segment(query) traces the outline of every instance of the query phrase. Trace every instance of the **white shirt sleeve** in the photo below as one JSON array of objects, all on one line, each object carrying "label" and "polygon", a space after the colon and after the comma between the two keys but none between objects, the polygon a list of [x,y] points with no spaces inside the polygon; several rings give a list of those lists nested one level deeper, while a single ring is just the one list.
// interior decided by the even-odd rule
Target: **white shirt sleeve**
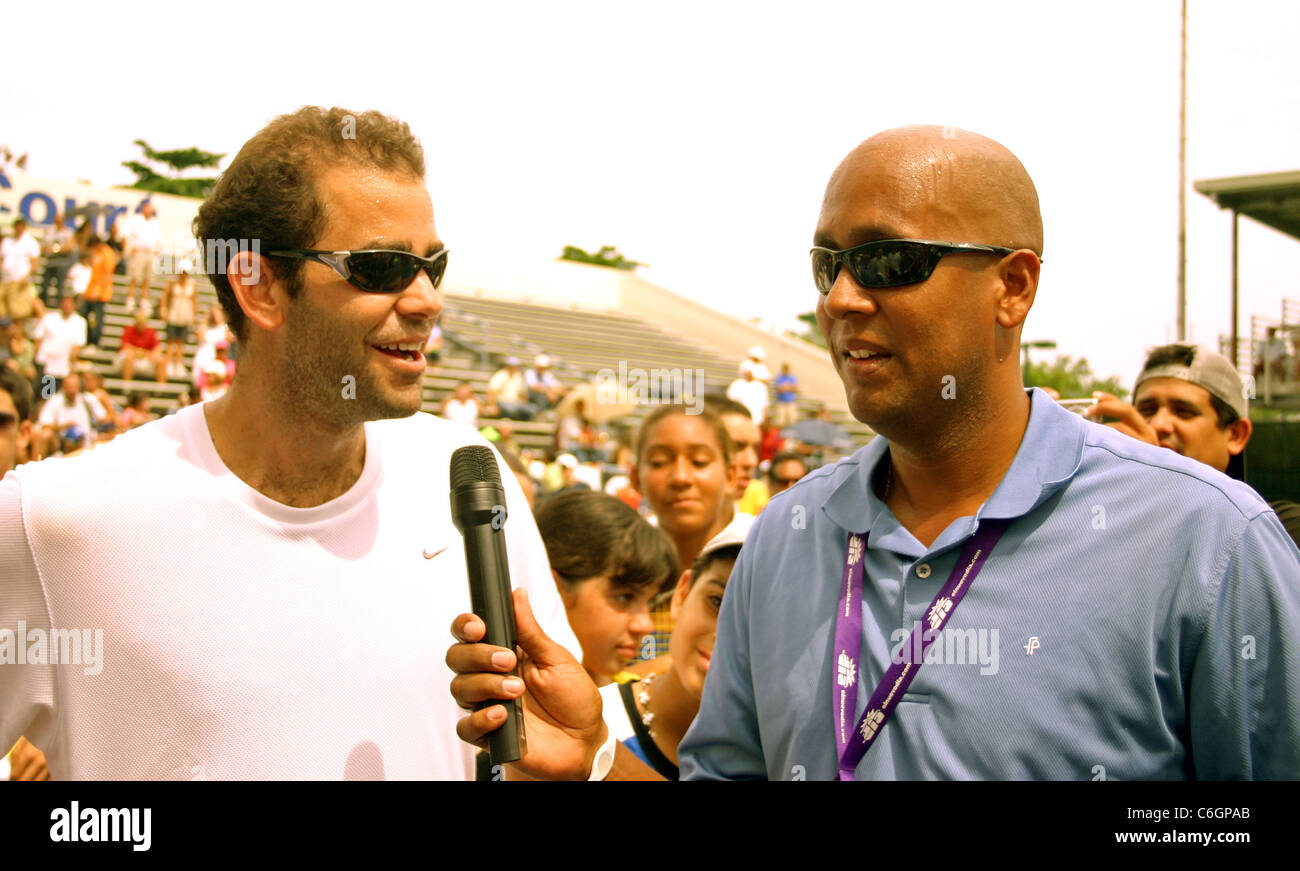
[{"label": "white shirt sleeve", "polygon": [[0,483],[0,746],[5,753],[20,736],[26,736],[37,746],[48,750],[53,739],[52,729],[55,721],[54,668],[47,664],[18,663],[18,650],[26,651],[26,639],[17,637],[20,630],[26,635],[37,629],[49,637],[50,621],[43,591],[26,534],[22,511],[21,491],[17,475],[11,472]]}]

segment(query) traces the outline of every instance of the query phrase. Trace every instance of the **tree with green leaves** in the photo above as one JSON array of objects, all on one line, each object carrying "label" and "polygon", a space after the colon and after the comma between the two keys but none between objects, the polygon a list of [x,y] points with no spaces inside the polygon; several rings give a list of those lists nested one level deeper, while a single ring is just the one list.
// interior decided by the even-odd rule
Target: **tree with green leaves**
[{"label": "tree with green leaves", "polygon": [[565,246],[560,259],[629,271],[635,270],[639,266],[648,265],[639,262],[627,259],[611,246],[602,246],[597,253],[592,254],[574,246]]},{"label": "tree with green leaves", "polygon": [[1085,357],[1074,358],[1067,355],[1059,355],[1050,363],[1030,363],[1024,367],[1024,382],[1026,386],[1050,387],[1055,389],[1062,398],[1088,398],[1093,391],[1104,391],[1122,399],[1127,398],[1127,391],[1122,385],[1118,377],[1099,378],[1094,375]]},{"label": "tree with green leaves", "polygon": [[186,170],[197,168],[214,170],[225,155],[192,148],[156,151],[144,140],[138,139],[133,143],[140,147],[146,160],[156,165],[160,165],[158,169],[138,161],[125,161],[121,164],[136,174],[137,180],[131,187],[137,189],[190,197],[204,198],[210,194],[217,181],[216,177],[182,177]]}]

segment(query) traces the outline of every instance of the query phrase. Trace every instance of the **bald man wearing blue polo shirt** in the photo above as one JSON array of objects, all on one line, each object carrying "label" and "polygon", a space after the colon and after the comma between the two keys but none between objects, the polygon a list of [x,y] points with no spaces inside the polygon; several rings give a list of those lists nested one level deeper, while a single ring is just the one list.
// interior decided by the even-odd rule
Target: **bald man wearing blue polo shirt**
[{"label": "bald man wearing blue polo shirt", "polygon": [[[950,127],[889,130],[864,142],[837,168],[826,190],[812,254],[819,322],[854,415],[882,435],[850,458],[813,473],[771,501],[747,539],[727,587],[699,715],[679,748],[682,779],[1300,779],[1300,553],[1256,492],[1204,465],[1071,415],[1039,390],[1025,391],[1019,369],[1020,331],[1037,292],[1044,238],[1035,187],[1014,154],[992,140]],[[486,720],[469,718],[459,731],[472,740]]]}]

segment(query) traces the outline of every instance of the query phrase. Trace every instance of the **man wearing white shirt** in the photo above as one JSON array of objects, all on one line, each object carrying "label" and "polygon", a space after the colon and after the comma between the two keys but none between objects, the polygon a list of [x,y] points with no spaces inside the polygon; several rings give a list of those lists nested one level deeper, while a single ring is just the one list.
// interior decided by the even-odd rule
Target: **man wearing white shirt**
[{"label": "man wearing white shirt", "polygon": [[41,254],[39,242],[28,232],[26,219],[19,217],[14,221],[12,236],[0,240],[0,316],[9,316],[20,326],[35,312],[35,289],[31,281]]},{"label": "man wearing white shirt", "polygon": [[[443,307],[437,289],[447,262],[424,178],[424,153],[405,124],[377,113],[308,107],[276,119],[244,145],[198,212],[195,234],[202,240],[257,239],[210,276],[242,352],[234,380],[226,395],[140,427],[81,457],[25,465],[0,482],[0,633],[82,629],[81,661],[0,666],[0,746],[23,735],[45,752],[54,779],[468,779],[474,775],[473,750],[459,741],[443,640],[452,617],[470,608],[464,542],[451,520],[448,461],[457,448],[488,443],[472,431],[419,412],[422,399],[425,342]],[[538,618],[569,652],[581,652],[564,615],[540,537],[514,474],[501,462],[508,558],[513,585],[527,589]]]},{"label": "man wearing white shirt", "polygon": [[49,399],[42,408],[38,420],[43,455],[48,456],[56,450],[66,432],[75,427],[92,440],[98,424],[107,418],[107,411],[94,395],[81,391],[80,377],[74,372],[63,379],[58,393]]},{"label": "man wearing white shirt", "polygon": [[74,311],[76,300],[70,296],[61,297],[59,311],[47,313],[37,325],[35,334],[36,344],[35,361],[42,366],[44,376],[52,378],[56,390],[63,378],[69,374],[87,340],[88,325],[85,319]]},{"label": "man wearing white shirt", "polygon": [[123,251],[128,279],[126,307],[131,311],[135,305],[135,287],[140,285],[141,305],[148,305],[148,287],[153,274],[153,262],[161,247],[161,227],[152,203],[146,200],[138,212],[130,216],[123,227],[124,247]]},{"label": "man wearing white shirt", "polygon": [[749,411],[755,425],[761,424],[769,404],[768,389],[767,384],[756,377],[753,368],[742,366],[741,377],[732,382],[727,389],[726,393],[727,397],[745,406]]}]

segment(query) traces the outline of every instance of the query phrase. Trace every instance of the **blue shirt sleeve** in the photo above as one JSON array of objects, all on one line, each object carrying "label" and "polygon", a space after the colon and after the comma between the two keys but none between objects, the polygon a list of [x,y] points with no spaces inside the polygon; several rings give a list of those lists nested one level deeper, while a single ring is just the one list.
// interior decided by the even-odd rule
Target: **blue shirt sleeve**
[{"label": "blue shirt sleeve", "polygon": [[1197,779],[1238,780],[1300,779],[1300,555],[1273,511],[1263,511],[1245,525],[1237,547],[1229,549],[1221,582],[1207,590],[1210,596],[1208,625],[1192,665],[1189,693],[1190,738],[1192,761]]},{"label": "blue shirt sleeve", "polygon": [[[742,780],[765,779],[767,775],[759,733],[749,655],[749,622],[753,558],[757,548],[748,543],[742,549],[729,579],[719,615],[716,640],[698,714],[679,746],[680,780]],[[761,518],[746,538],[751,544],[760,534]]]}]

